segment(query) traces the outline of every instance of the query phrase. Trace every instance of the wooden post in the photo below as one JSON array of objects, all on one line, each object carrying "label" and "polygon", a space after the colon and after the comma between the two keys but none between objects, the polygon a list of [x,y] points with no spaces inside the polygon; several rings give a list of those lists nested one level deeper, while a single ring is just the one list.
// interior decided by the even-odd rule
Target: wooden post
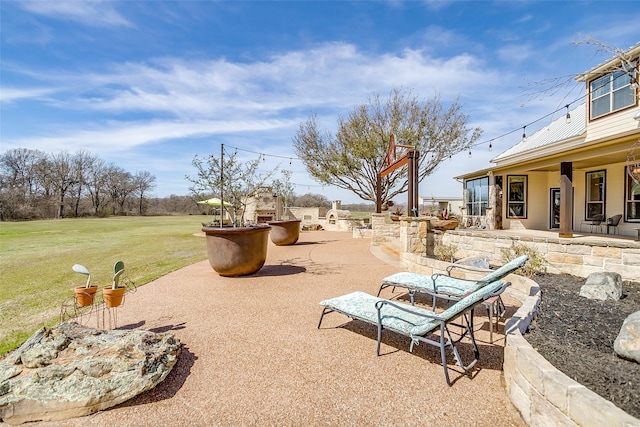
[{"label": "wooden post", "polygon": [[415,150],[410,150],[407,155],[408,159],[408,191],[407,214],[409,216],[413,216],[412,210],[414,207],[414,171],[415,165],[414,158]]},{"label": "wooden post", "polygon": [[419,216],[419,151],[414,151],[414,156],[413,160],[414,164],[414,175],[410,178],[414,180],[413,210],[414,209],[416,210],[412,212],[412,216]]},{"label": "wooden post", "polygon": [[381,213],[381,207],[382,203],[381,198],[382,197],[381,192],[381,177],[379,173],[378,173],[376,177],[376,213]]},{"label": "wooden post", "polygon": [[572,173],[572,162],[560,162],[560,214],[559,237],[572,238],[573,236],[572,230],[573,226],[572,222],[573,202]]}]

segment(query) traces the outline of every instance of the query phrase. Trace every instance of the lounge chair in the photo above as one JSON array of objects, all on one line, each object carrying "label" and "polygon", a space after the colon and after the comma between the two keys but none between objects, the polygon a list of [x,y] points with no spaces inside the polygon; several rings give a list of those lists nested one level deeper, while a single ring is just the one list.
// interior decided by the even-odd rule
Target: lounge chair
[{"label": "lounge chair", "polygon": [[[511,283],[496,280],[461,299],[446,310],[440,313],[427,309],[384,299],[361,292],[355,292],[338,297],[321,301],[320,305],[324,306],[318,325],[320,327],[325,314],[335,311],[354,319],[378,326],[376,355],[380,356],[381,335],[383,329],[388,329],[410,338],[411,342],[409,350],[413,352],[413,346],[423,342],[433,345],[440,348],[441,360],[447,385],[451,386],[446,361],[445,348],[451,347],[457,364],[463,368],[465,372],[471,369],[479,359],[480,355],[475,340],[473,326],[473,308],[487,299],[502,293]],[[468,334],[473,346],[474,358],[469,364],[465,366],[455,345]],[[453,339],[447,325],[462,327],[463,331],[457,339]],[[428,338],[439,329],[439,338]],[[453,321],[461,316],[464,323],[454,323]]]},{"label": "lounge chair", "polygon": [[463,279],[450,276],[452,268],[464,268],[456,265],[451,266],[447,269],[448,274],[437,273],[432,275],[427,275],[418,273],[404,272],[396,273],[384,278],[377,295],[380,296],[381,291],[388,287],[400,287],[408,290],[412,306],[414,303],[414,296],[416,292],[420,292],[428,294],[432,296],[433,309],[435,310],[436,302],[438,298],[444,299],[450,301],[457,301],[467,294],[475,291],[490,283],[504,278],[509,274],[524,266],[528,259],[528,255],[522,255],[512,260],[481,278],[476,280]]}]

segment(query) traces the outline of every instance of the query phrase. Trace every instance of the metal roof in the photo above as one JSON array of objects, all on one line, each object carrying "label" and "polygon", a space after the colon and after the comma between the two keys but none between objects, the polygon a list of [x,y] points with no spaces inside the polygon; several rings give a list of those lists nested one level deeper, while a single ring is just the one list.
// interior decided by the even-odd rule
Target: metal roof
[{"label": "metal roof", "polygon": [[620,64],[620,56],[622,56],[629,60],[633,61],[640,53],[640,41],[627,50],[618,54],[587,71],[575,77],[575,80],[579,82],[585,82],[590,79],[601,75],[605,73],[611,72],[611,68]]},{"label": "metal roof", "polygon": [[498,163],[514,156],[536,149],[566,140],[578,137],[586,133],[586,104],[582,104],[570,111],[571,123],[566,123],[566,115],[564,114],[546,126],[536,132],[491,160],[494,163]]}]

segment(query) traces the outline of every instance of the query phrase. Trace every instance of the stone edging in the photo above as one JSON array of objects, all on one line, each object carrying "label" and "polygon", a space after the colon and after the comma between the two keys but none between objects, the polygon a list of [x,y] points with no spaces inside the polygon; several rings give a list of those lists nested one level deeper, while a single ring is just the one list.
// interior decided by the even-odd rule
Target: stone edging
[{"label": "stone edging", "polygon": [[563,425],[568,426],[586,426],[605,425],[610,427],[619,426],[640,426],[640,420],[630,415],[596,393],[572,379],[557,369],[534,349],[522,335],[526,330],[536,314],[540,298],[540,291],[538,285],[530,279],[522,278],[529,283],[529,292],[524,293],[522,288],[511,289],[510,295],[522,302],[522,306],[518,310],[505,324],[506,338],[504,353],[503,371],[508,395],[529,426]]}]

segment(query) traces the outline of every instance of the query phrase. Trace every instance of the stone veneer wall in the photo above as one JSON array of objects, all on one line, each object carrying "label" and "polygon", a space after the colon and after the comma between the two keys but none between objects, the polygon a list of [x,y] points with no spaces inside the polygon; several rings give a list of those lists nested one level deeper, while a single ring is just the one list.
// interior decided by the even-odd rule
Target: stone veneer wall
[{"label": "stone veneer wall", "polygon": [[461,258],[469,256],[484,256],[490,259],[491,264],[498,265],[503,263],[501,249],[510,247],[515,243],[521,243],[533,248],[545,257],[547,264],[547,271],[551,273],[566,273],[581,277],[586,277],[593,272],[615,272],[620,274],[624,280],[637,281],[640,276],[640,242],[625,240],[613,240],[609,241],[593,240],[578,240],[567,238],[548,238],[523,236],[515,237],[476,231],[452,230],[444,233],[442,237],[442,243],[456,245],[458,249],[457,256]]},{"label": "stone veneer wall", "polygon": [[392,242],[400,238],[400,230],[401,226],[400,222],[386,222],[387,215],[379,213],[373,213],[371,216],[372,233],[371,234],[371,244],[374,246],[378,246],[388,242]]},{"label": "stone veneer wall", "polygon": [[489,232],[464,230],[432,231],[428,217],[401,217],[400,222],[387,223],[385,214],[372,214],[372,245],[376,246],[393,241],[399,241],[399,252],[433,256],[434,245],[441,241],[444,244],[457,246],[456,257],[461,258],[472,256],[486,256],[492,265],[503,265],[502,248],[509,248],[516,243],[526,244],[545,257],[548,272],[557,274],[564,273],[585,277],[594,272],[615,272],[621,275],[623,280],[638,281],[640,276],[640,242],[628,240],[611,240],[607,241],[549,237],[513,236]]},{"label": "stone veneer wall", "polygon": [[[599,395],[575,381],[557,369],[536,351],[523,336],[536,313],[540,298],[540,291],[538,285],[530,279],[512,274],[506,277],[512,284],[504,293],[520,301],[522,305],[513,316],[505,322],[505,339],[503,373],[507,392],[513,404],[520,412],[524,420],[528,425],[536,427],[561,426],[597,426],[620,427],[640,426],[640,420],[630,415]],[[451,264],[413,253],[402,253],[403,261],[411,271],[431,274],[444,271]],[[482,271],[466,272],[459,270],[463,278],[471,279],[486,274]]]}]

